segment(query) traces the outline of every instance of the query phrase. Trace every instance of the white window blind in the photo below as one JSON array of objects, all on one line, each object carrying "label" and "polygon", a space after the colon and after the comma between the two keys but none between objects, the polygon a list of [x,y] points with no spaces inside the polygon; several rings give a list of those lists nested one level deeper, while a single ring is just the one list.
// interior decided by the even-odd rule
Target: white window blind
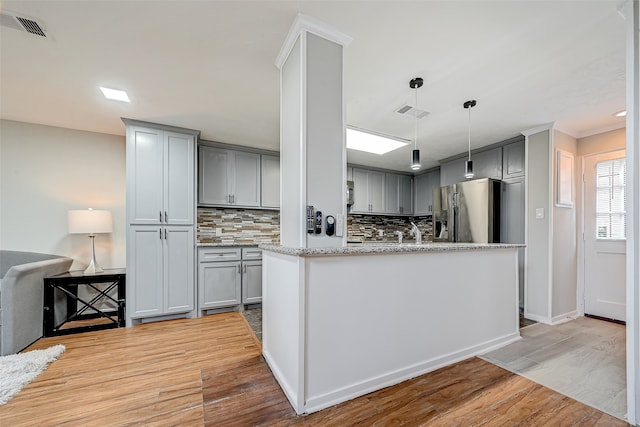
[{"label": "white window blind", "polygon": [[624,239],[626,235],[625,189],[626,179],[625,158],[617,159],[600,162],[596,164],[596,236],[600,239]]}]

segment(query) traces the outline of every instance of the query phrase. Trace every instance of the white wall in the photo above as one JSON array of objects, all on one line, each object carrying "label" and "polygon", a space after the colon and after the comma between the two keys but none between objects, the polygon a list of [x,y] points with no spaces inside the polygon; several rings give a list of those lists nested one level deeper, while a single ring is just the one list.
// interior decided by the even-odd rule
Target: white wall
[{"label": "white wall", "polygon": [[302,193],[302,188],[307,182],[301,182],[303,163],[303,157],[305,142],[300,140],[303,136],[303,120],[304,108],[301,71],[303,57],[301,40],[298,38],[281,70],[281,123],[280,127],[281,139],[280,143],[281,167],[280,183],[281,187],[281,211],[281,245],[296,247],[304,246],[302,238],[306,226],[305,217],[303,211],[305,202]]},{"label": "white wall", "polygon": [[[345,132],[343,112],[342,46],[308,32],[307,37],[307,64],[306,68],[307,106],[306,124],[307,138],[307,157],[306,161],[307,179],[307,204],[314,205],[315,209],[323,212],[323,222],[329,214],[336,218],[338,214],[346,216],[346,207],[344,203],[346,154],[343,140]],[[341,246],[343,241],[341,237],[325,235],[323,223],[323,234],[307,234],[307,247]]]},{"label": "white wall", "polygon": [[73,270],[85,268],[90,256],[89,237],[82,235],[69,235],[67,228],[67,210],[94,208],[111,210],[113,217],[113,233],[96,235],[96,258],[103,268],[125,268],[125,137],[3,120],[0,129],[0,248],[7,250],[28,251],[64,255],[74,258]]},{"label": "white wall", "polygon": [[[527,225],[526,236],[526,281],[525,316],[534,320],[550,322],[549,295],[550,248],[549,241],[550,220],[551,216],[549,201],[549,186],[551,173],[549,166],[550,129],[527,136],[527,202],[526,221]],[[537,208],[543,208],[544,218],[538,220],[535,213]]]},{"label": "white wall", "polygon": [[[577,309],[576,305],[577,279],[577,215],[576,192],[579,173],[578,161],[576,157],[577,149],[577,139],[553,129],[553,143],[554,149],[551,160],[552,168],[552,199],[553,203],[552,238],[553,252],[552,269],[552,319],[573,314]],[[557,150],[568,152],[574,156],[573,193],[574,198],[572,207],[559,207],[554,203],[557,199],[557,164],[556,160]]]},{"label": "white wall", "polygon": [[578,149],[577,154],[580,156],[617,150],[626,148],[626,129],[623,128],[615,130],[606,132],[578,139],[577,148]]}]

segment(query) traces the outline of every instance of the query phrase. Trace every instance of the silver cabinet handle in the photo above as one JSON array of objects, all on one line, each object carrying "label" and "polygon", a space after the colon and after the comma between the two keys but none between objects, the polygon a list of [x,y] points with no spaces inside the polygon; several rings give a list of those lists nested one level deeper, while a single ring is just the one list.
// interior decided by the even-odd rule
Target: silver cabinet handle
[{"label": "silver cabinet handle", "polygon": [[165,223],[168,223],[168,215],[166,210],[164,213],[164,217]]},{"label": "silver cabinet handle", "polygon": [[232,198],[232,202],[230,203],[235,204],[235,195],[232,195],[231,198]]},{"label": "silver cabinet handle", "polygon": [[159,211],[159,222],[162,223],[162,213],[163,212]]},{"label": "silver cabinet handle", "polygon": [[159,229],[159,237],[161,241],[162,239],[162,229]]},{"label": "silver cabinet handle", "polygon": [[166,241],[167,238],[167,230],[165,227],[164,232],[164,237]]},{"label": "silver cabinet handle", "polygon": [[243,273],[246,274],[247,272],[247,266],[245,263],[243,266]]},{"label": "silver cabinet handle", "polygon": [[241,274],[241,266],[239,263],[237,267],[238,267],[238,274]]}]

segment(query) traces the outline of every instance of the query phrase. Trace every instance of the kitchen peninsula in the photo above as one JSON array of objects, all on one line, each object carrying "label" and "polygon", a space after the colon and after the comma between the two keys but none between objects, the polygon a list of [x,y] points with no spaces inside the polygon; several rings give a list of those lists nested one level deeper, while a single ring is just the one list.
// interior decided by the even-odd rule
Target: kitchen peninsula
[{"label": "kitchen peninsula", "polygon": [[313,412],[507,344],[519,339],[518,318],[518,278],[517,249],[523,245],[503,244],[428,243],[420,245],[410,244],[364,245],[324,248],[297,248],[263,244],[263,355],[297,413]]}]

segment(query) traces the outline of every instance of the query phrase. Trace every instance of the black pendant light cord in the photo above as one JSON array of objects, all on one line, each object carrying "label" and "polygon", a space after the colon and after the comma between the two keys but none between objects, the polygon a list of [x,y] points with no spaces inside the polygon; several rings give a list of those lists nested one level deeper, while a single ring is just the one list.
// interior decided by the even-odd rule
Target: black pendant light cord
[{"label": "black pendant light cord", "polygon": [[[417,143],[418,123],[418,117],[416,113],[415,117],[414,136],[414,150],[417,149]],[[416,85],[415,88],[415,108],[417,111],[418,107],[418,88],[421,86]]]},{"label": "black pendant light cord", "polygon": [[471,141],[470,135],[471,123],[471,108],[468,108],[468,158],[469,162],[471,159],[470,155]]}]

